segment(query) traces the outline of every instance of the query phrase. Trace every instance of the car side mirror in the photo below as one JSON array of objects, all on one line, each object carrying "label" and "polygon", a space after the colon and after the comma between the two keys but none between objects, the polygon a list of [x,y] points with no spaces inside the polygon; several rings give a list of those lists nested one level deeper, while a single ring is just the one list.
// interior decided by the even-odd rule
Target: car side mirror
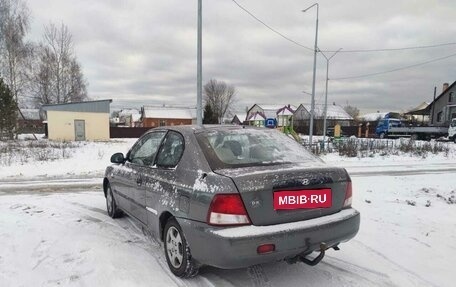
[{"label": "car side mirror", "polygon": [[111,156],[111,163],[123,164],[126,160],[123,154],[124,153],[116,153]]}]

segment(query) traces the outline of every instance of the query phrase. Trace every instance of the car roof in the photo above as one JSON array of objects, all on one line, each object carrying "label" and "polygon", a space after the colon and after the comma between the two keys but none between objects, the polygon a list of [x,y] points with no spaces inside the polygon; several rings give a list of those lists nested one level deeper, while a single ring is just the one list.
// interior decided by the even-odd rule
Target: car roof
[{"label": "car roof", "polygon": [[213,130],[222,131],[230,130],[251,129],[261,129],[263,130],[265,128],[260,128],[252,126],[230,125],[205,125],[201,126],[197,125],[178,125],[174,126],[165,126],[154,128],[147,132],[151,132],[157,130],[173,130],[181,133],[185,135],[190,134],[198,133],[200,132]]}]

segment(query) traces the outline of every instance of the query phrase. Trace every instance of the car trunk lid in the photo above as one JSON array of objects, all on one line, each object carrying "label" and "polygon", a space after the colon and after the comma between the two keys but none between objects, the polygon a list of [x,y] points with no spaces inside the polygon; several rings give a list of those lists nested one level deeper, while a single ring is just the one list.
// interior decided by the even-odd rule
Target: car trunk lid
[{"label": "car trunk lid", "polygon": [[[254,167],[226,169],[216,170],[217,173],[230,177],[234,182],[241,196],[253,225],[267,225],[291,222],[305,220],[335,213],[341,210],[344,203],[347,184],[350,179],[345,169],[341,168],[328,167],[324,164],[310,165],[295,165],[288,165],[260,166]],[[310,195],[321,194],[329,195],[330,198],[326,198],[330,204],[317,204],[317,208],[304,204],[307,208],[303,208],[299,203],[299,198],[306,200],[310,199]],[[280,209],[277,205],[277,198],[279,194],[289,196],[288,209]],[[276,206],[274,206],[274,193],[276,193]],[[282,203],[287,200],[282,197]]]}]

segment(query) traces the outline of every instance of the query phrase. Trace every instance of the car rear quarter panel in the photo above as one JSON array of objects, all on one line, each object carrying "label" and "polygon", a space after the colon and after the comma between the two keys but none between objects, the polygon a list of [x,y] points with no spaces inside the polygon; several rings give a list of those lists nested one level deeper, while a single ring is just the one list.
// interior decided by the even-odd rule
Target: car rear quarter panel
[{"label": "car rear quarter panel", "polygon": [[156,173],[160,175],[158,179],[161,186],[161,191],[159,196],[157,209],[159,217],[163,213],[168,212],[178,218],[184,218],[202,222],[206,221],[209,206],[215,194],[220,193],[236,193],[237,189],[232,180],[228,177],[216,174],[211,170],[193,134],[183,134],[185,141],[185,146],[184,153],[179,163],[174,169],[166,170]]}]

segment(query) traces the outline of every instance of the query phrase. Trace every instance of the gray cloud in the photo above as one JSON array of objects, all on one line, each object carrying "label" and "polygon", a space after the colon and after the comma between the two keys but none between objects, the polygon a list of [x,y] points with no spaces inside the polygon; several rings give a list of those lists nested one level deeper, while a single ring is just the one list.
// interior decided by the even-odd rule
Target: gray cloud
[{"label": "gray cloud", "polygon": [[[196,1],[132,1],[113,0],[109,1],[27,0],[34,18],[30,39],[39,40],[43,31],[43,26],[51,21],[68,25],[74,36],[75,49],[89,83],[89,95],[93,98],[112,98],[115,107],[149,104],[182,104],[194,106],[196,102]],[[279,37],[254,20],[229,0],[210,1],[203,0],[203,81],[216,78],[237,86],[237,108],[242,109],[255,103],[293,103],[310,102],[310,97],[301,91],[311,92],[313,54]],[[337,1],[321,0],[320,5],[319,47],[323,50],[343,48],[347,50],[424,45],[456,41],[455,1],[409,1],[405,0],[367,1]],[[406,109],[431,100],[434,85],[440,92],[442,83],[456,81],[456,57],[407,70],[362,79],[334,80],[337,78],[379,72],[417,63],[455,53],[456,45],[432,49],[374,53],[340,53],[331,60],[329,95],[329,101],[344,105],[348,102],[366,112]],[[313,46],[315,27],[315,11],[300,12],[313,3],[294,0],[271,1],[259,0],[237,0],[243,5],[266,22],[291,38],[309,47]],[[322,102],[324,93],[326,65],[323,57],[318,56],[316,99]]]}]

